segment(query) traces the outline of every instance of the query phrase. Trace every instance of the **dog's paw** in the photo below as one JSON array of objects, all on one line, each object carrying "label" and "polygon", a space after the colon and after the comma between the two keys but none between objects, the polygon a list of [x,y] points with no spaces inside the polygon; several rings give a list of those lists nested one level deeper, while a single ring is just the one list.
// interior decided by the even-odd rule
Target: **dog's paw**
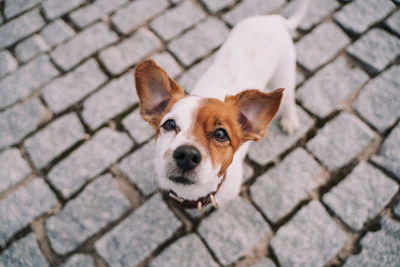
[{"label": "dog's paw", "polygon": [[283,131],[290,135],[296,132],[300,126],[300,122],[296,112],[294,113],[289,116],[282,116],[280,121],[280,125]]}]

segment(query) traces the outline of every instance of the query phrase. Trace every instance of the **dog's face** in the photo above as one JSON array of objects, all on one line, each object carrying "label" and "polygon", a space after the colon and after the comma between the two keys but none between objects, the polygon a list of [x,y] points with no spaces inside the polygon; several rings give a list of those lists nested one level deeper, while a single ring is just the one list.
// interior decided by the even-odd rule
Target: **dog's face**
[{"label": "dog's face", "polygon": [[216,99],[185,95],[184,90],[159,67],[151,59],[138,64],[135,74],[136,87],[140,102],[141,116],[156,130],[156,171],[159,183],[162,188],[173,191],[180,197],[190,200],[195,200],[208,194],[216,189],[233,159],[235,153],[242,143],[251,140],[259,140],[265,133],[268,125],[278,110],[281,101],[283,89],[278,89],[266,94],[256,90],[248,90],[233,96],[227,96],[223,102]]}]

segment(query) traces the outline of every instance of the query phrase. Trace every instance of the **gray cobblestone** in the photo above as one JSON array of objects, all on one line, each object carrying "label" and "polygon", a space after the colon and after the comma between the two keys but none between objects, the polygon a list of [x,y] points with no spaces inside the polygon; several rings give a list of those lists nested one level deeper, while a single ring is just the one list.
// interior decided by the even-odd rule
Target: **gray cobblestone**
[{"label": "gray cobblestone", "polygon": [[43,9],[47,18],[52,19],[54,19],[65,14],[79,6],[85,2],[85,0],[71,0],[67,1],[61,0],[47,0],[42,3]]},{"label": "gray cobblestone", "polygon": [[213,213],[201,222],[198,231],[202,237],[214,253],[218,259],[224,266],[232,263],[250,251],[257,243],[271,234],[271,230],[269,226],[262,217],[250,203],[246,200],[239,197],[230,202],[224,207]]},{"label": "gray cobblestone", "polygon": [[255,183],[251,186],[250,191],[255,204],[259,206],[261,210],[272,223],[276,223],[295,208],[298,203],[308,197],[312,190],[314,190],[325,181],[323,170],[318,164],[305,150],[299,148],[290,154],[278,165],[257,179]]},{"label": "gray cobblestone", "polygon": [[116,10],[124,4],[127,3],[127,0],[116,0],[112,1],[106,0],[98,0],[92,4],[83,7],[77,10],[70,14],[70,17],[73,22],[81,28],[83,28],[93,22],[99,19]]},{"label": "gray cobblestone", "polygon": [[128,34],[133,31],[160,12],[168,7],[169,4],[167,0],[137,0],[132,2],[117,12],[113,15],[111,20],[113,24],[121,33]]},{"label": "gray cobblestone", "polygon": [[117,35],[110,30],[104,23],[98,22],[92,26],[87,28],[65,43],[59,46],[50,54],[53,59],[56,63],[58,65],[65,70],[68,70],[76,65],[102,48],[114,42],[118,39]]},{"label": "gray cobblestone", "polygon": [[281,227],[271,241],[271,245],[279,261],[282,266],[322,266],[330,260],[345,244],[347,239],[345,233],[340,230],[329,216],[320,203],[314,200],[300,210],[288,223]]},{"label": "gray cobblestone", "polygon": [[395,5],[391,1],[381,0],[356,0],[343,7],[339,12],[335,14],[334,19],[345,29],[351,33],[359,35],[371,26],[385,17],[391,12],[395,9]]},{"label": "gray cobblestone", "polygon": [[182,225],[176,218],[158,194],[157,194],[140,207],[131,215],[123,221],[110,232],[96,242],[95,247],[102,257],[107,261],[110,266],[134,266],[146,258],[153,251],[173,235]]},{"label": "gray cobblestone", "polygon": [[282,153],[298,142],[311,128],[314,124],[313,119],[307,115],[304,111],[299,108],[297,108],[300,121],[300,127],[294,134],[288,135],[282,131],[279,125],[280,117],[273,120],[268,129],[267,136],[257,143],[252,144],[249,151],[249,155],[250,159],[256,162],[261,165],[264,165],[276,159]]},{"label": "gray cobblestone", "polygon": [[253,267],[276,267],[276,266],[272,260],[268,258],[262,258],[261,260],[254,265],[251,266]]},{"label": "gray cobblestone", "polygon": [[109,173],[96,179],[92,184],[88,185],[80,195],[72,200],[57,214],[49,218],[45,224],[47,235],[54,250],[60,254],[65,254],[75,249],[87,239],[99,231],[112,221],[117,219],[123,215],[129,208],[129,202],[119,190]]},{"label": "gray cobblestone", "polygon": [[36,168],[41,168],[47,165],[49,162],[76,143],[84,137],[84,130],[78,118],[75,114],[70,113],[63,116],[50,124],[40,131],[36,133],[25,141],[24,146]]},{"label": "gray cobblestone", "polygon": [[313,71],[330,60],[343,48],[350,43],[350,39],[332,22],[325,22],[317,27],[309,34],[304,37],[298,42],[296,43],[297,61],[303,66],[310,71]]},{"label": "gray cobblestone", "polygon": [[381,166],[386,170],[391,173],[396,177],[399,182],[400,180],[400,160],[399,162],[400,156],[400,124],[399,122],[386,139],[381,147],[380,151],[378,155],[372,157],[373,162]]},{"label": "gray cobblestone", "polygon": [[398,10],[385,21],[385,24],[387,27],[398,35],[400,35],[400,10]]},{"label": "gray cobblestone", "polygon": [[183,70],[182,69],[182,68],[171,55],[167,52],[162,52],[149,57],[153,60],[161,67],[167,72],[170,77],[174,78],[181,74]]},{"label": "gray cobblestone", "polygon": [[47,25],[41,32],[41,34],[46,43],[51,47],[53,47],[63,42],[67,39],[73,36],[75,33],[71,27],[65,23],[62,19],[59,19]]},{"label": "gray cobblestone", "polygon": [[370,82],[362,91],[353,105],[355,109],[361,116],[364,119],[380,132],[383,132],[393,125],[400,116],[400,89],[400,66],[393,66]]},{"label": "gray cobblestone", "polygon": [[399,187],[395,182],[391,180],[378,170],[365,162],[361,162],[352,172],[347,178],[336,186],[328,193],[323,196],[323,202],[327,204],[346,224],[356,231],[360,230],[365,222],[375,217],[389,202],[396,193]]},{"label": "gray cobblestone", "polygon": [[200,62],[192,66],[190,69],[183,73],[183,74],[178,80],[179,84],[188,92],[190,92],[193,88],[197,81],[205,72],[211,64],[213,59],[213,56],[209,56],[205,59],[204,59]]},{"label": "gray cobblestone", "polygon": [[28,134],[32,132],[37,129],[38,124],[44,121],[47,115],[46,109],[44,107],[39,101],[38,99],[33,99],[21,104],[15,106],[1,113],[0,114],[0,150],[6,147],[17,143]]},{"label": "gray cobblestone", "polygon": [[6,50],[2,50],[1,52],[0,50],[0,78],[11,72],[15,71],[17,68],[18,64],[14,57],[12,56],[10,52]]},{"label": "gray cobblestone", "polygon": [[120,170],[127,175],[132,182],[146,195],[152,194],[157,188],[158,184],[156,178],[154,162],[155,144],[153,140],[151,140],[145,145],[130,155],[124,158],[120,165]]},{"label": "gray cobblestone", "polygon": [[91,178],[97,175],[106,169],[130,149],[132,143],[126,134],[116,132],[108,128],[105,128],[95,134],[92,138],[70,154],[67,158],[63,160],[52,169],[48,175],[48,177],[52,184],[61,192],[64,197],[69,197],[75,192]]},{"label": "gray cobblestone", "polygon": [[22,181],[31,171],[30,167],[27,163],[21,156],[20,152],[16,148],[11,148],[11,149],[0,152],[0,193],[5,191],[14,185]]},{"label": "gray cobblestone", "polygon": [[340,57],[332,63],[326,66],[318,72],[313,77],[306,81],[304,85],[296,92],[296,98],[301,101],[304,107],[320,118],[324,118],[330,114],[336,109],[340,109],[340,104],[347,98],[355,93],[369,78],[364,72],[356,68],[352,68],[348,67],[346,60]]},{"label": "gray cobblestone", "polygon": [[382,30],[378,29],[372,29],[362,36],[357,41],[347,48],[347,52],[352,56],[358,59],[362,63],[364,67],[368,72],[372,74],[376,74],[384,69],[391,61],[395,59],[398,54],[400,54],[400,39],[395,36],[388,33]]},{"label": "gray cobblestone", "polygon": [[17,57],[19,61],[25,62],[31,59],[41,53],[46,51],[50,49],[49,48],[43,39],[40,35],[35,35],[20,43],[16,46],[15,51]]},{"label": "gray cobblestone", "polygon": [[193,234],[188,235],[183,237],[178,240],[171,245],[152,261],[150,265],[151,267],[162,266],[176,266],[197,267],[206,266],[213,267],[217,267],[218,265],[213,259],[200,239],[197,235]]},{"label": "gray cobblestone", "polygon": [[40,29],[44,24],[44,22],[38,11],[39,10],[33,10],[5,24],[0,26],[0,36],[3,38],[0,38],[0,49],[9,46],[31,34]]},{"label": "gray cobblestone", "polygon": [[116,116],[139,101],[134,87],[134,81],[132,72],[127,74],[117,79],[113,80],[88,98],[83,104],[82,117],[91,129],[95,129],[108,120]]},{"label": "gray cobblestone", "polygon": [[296,75],[296,86],[297,86],[305,81],[305,77],[303,73],[297,70]]},{"label": "gray cobblestone", "polygon": [[137,109],[124,118],[122,122],[124,127],[128,130],[130,134],[134,139],[136,143],[140,144],[150,139],[154,134],[155,133],[153,128],[146,122],[141,118],[140,113],[140,111],[137,107]]},{"label": "gray cobblestone", "polygon": [[374,137],[373,133],[367,126],[354,116],[344,112],[341,113],[341,114],[327,124],[318,132],[316,136],[307,143],[307,148],[324,164],[332,171],[336,171],[351,161],[371,142]]},{"label": "gray cobblestone", "polygon": [[171,52],[175,54],[178,58],[185,66],[189,66],[197,60],[205,56],[220,45],[221,45],[227,36],[229,32],[228,28],[220,21],[211,17],[206,20],[197,25],[197,26],[183,35],[169,43],[168,47]]},{"label": "gray cobblestone", "polygon": [[217,1],[211,0],[201,0],[206,6],[209,11],[214,14],[229,6],[233,5],[236,1],[237,0],[221,0]]},{"label": "gray cobblestone", "polygon": [[400,218],[400,201],[396,202],[398,203],[393,207],[393,212],[396,217]]},{"label": "gray cobblestone", "polygon": [[285,0],[272,0],[268,1],[258,0],[244,0],[233,9],[227,13],[223,15],[224,20],[228,22],[230,25],[234,25],[245,18],[257,15],[261,15],[270,13],[277,9],[285,3]]},{"label": "gray cobblestone", "polygon": [[5,3],[4,13],[6,18],[8,19],[13,17],[35,6],[42,1],[40,0],[6,0]]},{"label": "gray cobblestone", "polygon": [[384,216],[381,220],[382,229],[377,232],[369,232],[362,238],[360,242],[362,249],[360,254],[350,256],[344,265],[345,267],[354,266],[379,266],[396,267],[400,261],[400,254],[398,253],[400,245],[400,225],[398,222]]},{"label": "gray cobblestone", "polygon": [[103,83],[106,81],[107,77],[101,71],[95,60],[90,59],[68,74],[65,75],[54,80],[42,89],[42,94],[46,102],[54,112],[60,112],[77,102],[93,91]]},{"label": "gray cobblestone", "polygon": [[94,261],[92,256],[84,254],[76,254],[72,256],[65,262],[65,263],[60,266],[64,267],[93,267],[95,266]]},{"label": "gray cobblestone", "polygon": [[23,99],[31,94],[40,87],[59,73],[54,67],[49,60],[48,55],[43,55],[28,63],[21,67],[15,72],[13,74],[6,77],[0,81],[0,108],[4,108],[15,103],[16,102]]},{"label": "gray cobblestone", "polygon": [[160,36],[165,40],[169,40],[178,35],[185,30],[197,23],[201,20],[206,16],[205,12],[196,4],[192,1],[184,1],[183,3],[167,11],[163,14],[155,19],[150,23],[151,28]]},{"label": "gray cobblestone", "polygon": [[38,179],[36,178],[28,185],[19,189],[4,199],[0,201],[0,214],[7,214],[7,216],[0,216],[0,245],[4,245],[9,239],[19,231],[28,225],[30,221],[38,217],[50,209],[57,204],[56,198],[49,188],[42,179]]},{"label": "gray cobblestone", "polygon": [[49,266],[45,258],[42,254],[36,241],[33,234],[29,234],[12,245],[0,255],[0,266]]},{"label": "gray cobblestone", "polygon": [[114,74],[120,74],[152,53],[156,50],[161,48],[161,43],[159,39],[151,32],[144,28],[137,31],[133,36],[117,45],[104,50],[100,54],[100,58],[103,63],[110,72]]}]

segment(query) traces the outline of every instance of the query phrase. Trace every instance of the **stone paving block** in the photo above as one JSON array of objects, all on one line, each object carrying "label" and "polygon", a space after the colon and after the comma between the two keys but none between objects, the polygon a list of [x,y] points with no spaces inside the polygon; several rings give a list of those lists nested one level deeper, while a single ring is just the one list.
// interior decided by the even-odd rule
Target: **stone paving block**
[{"label": "stone paving block", "polygon": [[359,153],[371,142],[374,137],[373,132],[362,122],[356,117],[345,112],[342,112],[341,114],[329,122],[318,132],[316,136],[307,143],[307,149],[313,153],[330,171],[336,171],[356,158]]},{"label": "stone paving block", "polygon": [[251,196],[255,203],[272,223],[276,223],[294,209],[299,202],[307,198],[311,192],[320,186],[326,180],[322,169],[314,159],[303,148],[298,148],[290,154],[280,163],[275,167],[257,179],[255,183],[250,188]]},{"label": "stone paving block", "polygon": [[95,21],[98,20],[121,7],[124,4],[129,0],[116,0],[112,1],[106,0],[98,0],[91,4],[83,7],[73,12],[69,15],[74,24],[75,24],[81,28],[83,28]]},{"label": "stone paving block", "polygon": [[398,217],[399,219],[400,217],[400,201],[398,202],[397,203],[393,208],[393,211],[394,215]]},{"label": "stone paving block", "polygon": [[213,60],[213,54],[205,59],[204,59],[200,62],[194,65],[188,70],[186,71],[179,77],[178,82],[185,90],[185,91],[190,93],[197,81],[205,72],[209,67],[211,64]]},{"label": "stone paving block", "polygon": [[133,105],[138,102],[138,97],[135,90],[133,74],[132,73],[128,73],[123,76],[110,82],[104,86],[98,91],[90,96],[83,104],[82,117],[91,129],[95,129],[108,120],[116,116]]},{"label": "stone paving block", "polygon": [[0,36],[3,38],[0,38],[0,49],[7,47],[35,32],[41,28],[44,24],[43,18],[40,15],[38,10],[33,10],[15,19],[14,19],[7,23],[0,26]]},{"label": "stone paving block", "polygon": [[350,227],[354,230],[357,231],[361,230],[365,222],[374,218],[390,201],[397,191],[399,187],[396,183],[386,176],[379,170],[364,162],[361,162],[352,172],[347,178],[336,186],[329,192],[323,196],[323,202]]},{"label": "stone paving block", "polygon": [[18,149],[12,148],[7,150],[0,152],[0,193],[5,191],[22,181],[31,171],[31,170],[28,164],[22,157]]},{"label": "stone paving block", "polygon": [[259,0],[244,0],[235,7],[235,8],[223,15],[223,19],[229,23],[230,25],[234,25],[245,18],[257,15],[261,15],[268,14],[277,9],[281,6],[287,1],[283,0],[271,0],[267,1]]},{"label": "stone paving block", "polygon": [[90,59],[72,71],[66,74],[65,75],[54,80],[42,89],[42,94],[49,107],[56,113],[60,112],[79,101],[97,88],[106,81],[107,77],[100,69],[98,65],[94,59]]},{"label": "stone paving block", "polygon": [[18,143],[22,139],[28,134],[36,130],[38,125],[46,119],[48,113],[44,107],[37,98],[27,101],[21,104],[19,104],[5,111],[0,113],[0,150],[8,146]]},{"label": "stone paving block", "polygon": [[129,202],[119,190],[117,185],[109,173],[99,178],[85,188],[85,190],[72,200],[68,202],[66,206],[57,214],[51,217],[47,220],[45,225],[47,234],[52,247],[58,254],[65,254],[75,249],[85,241],[113,221],[121,217],[130,207]]},{"label": "stone paving block", "polygon": [[112,16],[111,21],[116,28],[123,34],[128,34],[136,29],[156,15],[168,7],[169,4],[167,0],[137,0],[132,2],[117,12]]},{"label": "stone paving block", "polygon": [[400,66],[394,65],[366,85],[359,95],[353,106],[359,115],[381,133],[385,131],[395,123],[400,116]]},{"label": "stone paving block", "polygon": [[381,220],[382,229],[377,232],[369,232],[362,238],[360,243],[362,248],[361,253],[357,255],[353,255],[348,258],[344,265],[345,267],[354,266],[377,266],[394,267],[398,266],[400,259],[399,249],[400,247],[400,223],[384,216]]},{"label": "stone paving block", "polygon": [[71,0],[67,1],[61,0],[47,0],[42,3],[42,6],[45,14],[48,19],[54,19],[65,14],[81,5],[86,2],[84,1],[86,0]]},{"label": "stone paving block", "polygon": [[6,50],[2,50],[1,52],[0,50],[0,78],[6,75],[7,74],[12,72],[16,70],[18,65],[17,61],[15,59],[10,52]]},{"label": "stone paving block", "polygon": [[18,44],[15,49],[16,56],[20,62],[25,62],[31,59],[36,56],[40,53],[47,51],[50,48],[48,46],[40,35],[35,35],[31,37]]},{"label": "stone paving block", "polygon": [[73,36],[75,33],[72,28],[61,19],[59,19],[49,24],[41,31],[41,35],[47,44],[51,47],[53,47],[63,42],[67,39]]},{"label": "stone paving block", "polygon": [[164,40],[169,40],[183,32],[183,31],[196,24],[206,16],[205,12],[202,10],[200,6],[192,1],[184,1],[183,3],[173,8],[168,10],[158,17],[153,20],[150,24],[151,28]]},{"label": "stone paving block", "polygon": [[171,237],[183,224],[176,219],[158,193],[136,210],[132,214],[104,236],[100,240],[96,242],[95,247],[99,253],[106,261],[111,266],[135,266],[147,257],[158,247]]},{"label": "stone paving block", "polygon": [[43,180],[36,178],[26,186],[19,189],[0,201],[0,214],[7,214],[7,216],[0,216],[0,245],[4,246],[10,238],[29,224],[34,219],[38,217],[50,209],[58,203],[55,196]]},{"label": "stone paving block", "polygon": [[69,113],[59,118],[29,138],[24,142],[24,146],[36,168],[40,169],[45,166],[51,161],[76,143],[84,138],[84,129],[80,122],[78,117],[74,113]]},{"label": "stone paving block", "polygon": [[4,13],[6,18],[8,19],[13,17],[35,6],[43,0],[6,0],[5,3]]},{"label": "stone paving block", "polygon": [[45,258],[42,254],[36,241],[33,234],[28,234],[27,236],[17,241],[2,253],[0,255],[0,266],[49,266]]},{"label": "stone paving block", "polygon": [[297,86],[303,82],[304,82],[305,78],[304,74],[301,72],[297,70],[296,73],[296,86]]},{"label": "stone paving block", "polygon": [[[307,14],[299,25],[299,29],[303,31],[308,31],[340,6],[336,0],[311,0],[309,3],[309,7],[307,11]],[[299,1],[290,1],[281,12],[285,17],[290,17],[297,10]]]},{"label": "stone paving block", "polygon": [[84,254],[76,254],[72,256],[65,262],[65,263],[60,266],[62,267],[94,267],[95,265],[94,261],[92,256]]},{"label": "stone paving block", "polygon": [[231,264],[241,257],[248,253],[256,244],[271,234],[271,229],[254,207],[246,200],[239,197],[226,204],[227,205],[222,208],[213,213],[202,221],[197,231],[208,245],[222,265],[227,265]]},{"label": "stone paving block", "polygon": [[339,228],[329,216],[320,203],[314,200],[304,207],[286,224],[279,229],[275,236],[271,239],[270,244],[276,255],[281,266],[322,266],[335,256],[345,244],[347,240],[346,234]]},{"label": "stone paving block", "polygon": [[235,0],[221,0],[217,1],[211,0],[201,0],[202,2],[207,8],[210,12],[214,14],[222,10],[223,9],[228,7],[232,5],[237,1]]},{"label": "stone paving block", "polygon": [[341,25],[344,29],[353,34],[359,35],[371,26],[381,20],[388,15],[395,9],[395,5],[391,1],[383,0],[356,0],[346,5],[338,12],[334,15],[334,20]]},{"label": "stone paving block", "polygon": [[149,57],[153,60],[161,67],[167,72],[170,77],[174,78],[181,74],[183,70],[182,68],[171,55],[167,52],[162,52]]},{"label": "stone paving block", "polygon": [[229,31],[227,27],[219,20],[211,17],[197,25],[191,30],[187,32],[183,35],[174,40],[168,44],[168,48],[185,66],[189,66],[197,60],[207,55],[213,50],[222,44],[225,39],[228,35]]},{"label": "stone paving block", "polygon": [[385,22],[385,24],[387,27],[398,35],[400,35],[400,10],[398,10],[390,16]]},{"label": "stone paving block", "polygon": [[91,178],[97,175],[106,169],[128,151],[132,147],[132,142],[126,134],[114,131],[108,128],[104,128],[96,133],[91,139],[75,150],[66,158],[59,163],[49,172],[48,177],[52,184],[61,192],[64,197],[69,197],[74,193]]},{"label": "stone paving block", "polygon": [[137,144],[140,144],[150,139],[155,133],[154,129],[145,121],[144,121],[140,115],[140,111],[138,107],[137,109],[124,118],[122,122],[124,127],[128,130],[130,134],[134,139]]},{"label": "stone paving block", "polygon": [[250,159],[254,161],[260,165],[265,165],[270,162],[274,160],[281,154],[288,149],[294,145],[312,128],[314,124],[314,120],[304,112],[301,108],[297,108],[298,115],[300,120],[300,127],[294,134],[288,135],[282,131],[279,125],[280,119],[279,117],[274,119],[270,125],[268,129],[267,136],[257,143],[253,143],[250,147],[249,154]]},{"label": "stone paving block", "polygon": [[145,145],[128,156],[123,159],[120,165],[120,169],[124,174],[128,176],[129,180],[133,183],[147,196],[153,193],[157,188],[158,184],[156,176],[154,163],[155,147],[155,142],[152,140]]},{"label": "stone paving block", "polygon": [[375,75],[381,71],[393,60],[400,54],[400,39],[395,36],[388,33],[382,30],[378,29],[372,29],[362,36],[354,43],[347,48],[347,52],[352,56],[359,60],[368,72]]},{"label": "stone paving block", "polygon": [[400,124],[399,122],[395,128],[394,128],[386,139],[381,146],[379,154],[372,157],[372,161],[382,167],[387,171],[393,174],[397,179],[400,183],[400,160],[399,162],[400,156]]},{"label": "stone paving block", "polygon": [[51,63],[47,55],[43,55],[28,63],[24,65],[12,74],[6,77],[0,81],[0,108],[4,108],[15,103],[16,102],[23,99],[31,94],[40,87],[54,77],[60,73],[57,70]]},{"label": "stone paving block", "polygon": [[164,266],[176,266],[197,267],[206,266],[211,267],[215,267],[219,266],[214,260],[204,245],[201,240],[197,235],[192,233],[181,238],[168,247],[158,256],[150,263],[149,267]]},{"label": "stone paving block", "polygon": [[253,265],[251,266],[254,267],[276,267],[275,263],[270,259],[268,258],[262,258],[260,261]]},{"label": "stone paving block", "polygon": [[65,70],[69,70],[76,65],[102,48],[114,42],[118,39],[117,35],[113,32],[102,22],[99,22],[85,29],[79,33],[73,38],[69,40],[65,43],[59,46],[50,54],[55,63]]},{"label": "stone paving block", "polygon": [[248,181],[249,179],[253,177],[254,173],[254,169],[249,165],[245,162],[243,164],[243,179],[242,183],[244,183]]},{"label": "stone paving block", "polygon": [[116,45],[101,51],[100,56],[101,60],[105,66],[111,73],[115,75],[119,74],[123,72],[137,63],[152,53],[156,50],[161,48],[161,43],[159,39],[150,31],[144,28],[142,28],[129,38]]},{"label": "stone paving block", "polygon": [[307,109],[320,118],[323,118],[331,114],[335,109],[339,109],[341,103],[350,96],[354,94],[369,78],[367,74],[357,68],[350,68],[343,57],[340,57],[332,63],[326,66],[305,82],[305,84],[296,91],[296,97],[303,105]]},{"label": "stone paving block", "polygon": [[326,22],[321,24],[317,27],[309,34],[305,36],[299,41],[296,43],[297,61],[299,63],[308,70],[312,72],[316,69],[330,60],[343,48],[350,43],[350,39],[342,32],[338,26],[331,22]]}]

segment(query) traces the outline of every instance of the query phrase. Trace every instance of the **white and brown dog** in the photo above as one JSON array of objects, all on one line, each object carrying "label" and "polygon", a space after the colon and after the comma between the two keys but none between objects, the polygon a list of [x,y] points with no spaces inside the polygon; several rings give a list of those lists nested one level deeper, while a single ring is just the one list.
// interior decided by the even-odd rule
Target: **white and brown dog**
[{"label": "white and brown dog", "polygon": [[[183,89],[162,69],[149,59],[137,65],[135,75],[136,87],[140,102],[141,116],[156,130],[156,149],[155,162],[157,178],[161,188],[169,191],[171,196],[185,208],[201,207],[211,202],[216,206],[224,204],[238,195],[243,175],[243,159],[247,153],[250,141],[258,141],[265,135],[269,124],[277,113],[283,97],[280,125],[289,134],[295,131],[299,125],[294,98],[296,67],[295,49],[289,30],[297,28],[305,12],[308,0],[304,0],[293,16],[288,19],[278,15],[252,17],[241,22],[234,27],[227,40],[217,53],[211,66],[195,85],[191,95],[186,95]],[[280,88],[267,93],[255,89],[267,88]]]}]

